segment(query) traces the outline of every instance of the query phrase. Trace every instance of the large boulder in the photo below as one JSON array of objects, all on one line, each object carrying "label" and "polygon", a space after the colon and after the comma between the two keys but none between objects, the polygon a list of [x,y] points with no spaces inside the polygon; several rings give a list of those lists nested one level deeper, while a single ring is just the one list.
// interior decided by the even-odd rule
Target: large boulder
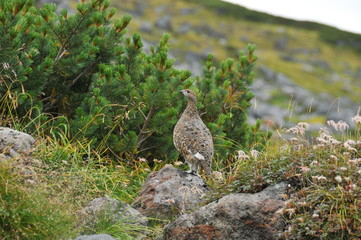
[{"label": "large boulder", "polygon": [[27,155],[31,154],[32,151],[35,146],[35,140],[33,137],[28,134],[14,130],[10,128],[4,127],[0,127],[0,153],[14,157],[21,155]]},{"label": "large boulder", "polygon": [[151,217],[163,219],[170,219],[189,211],[193,210],[198,207],[202,201],[205,194],[209,191],[205,183],[202,178],[185,172],[170,165],[167,165],[159,171],[149,174],[146,181],[143,185],[139,195],[135,200],[134,207],[145,215]]},{"label": "large boulder", "polygon": [[285,203],[281,195],[286,192],[288,183],[280,183],[273,186],[269,187],[258,193],[251,194],[241,193],[228,195],[218,200],[200,208],[192,213],[182,215],[177,219],[166,226],[162,235],[157,239],[168,240],[176,239],[179,240],[185,239],[190,240],[219,240],[223,239],[232,240],[268,240],[279,239],[279,232],[283,231],[284,225],[283,219],[279,211],[284,207]]}]

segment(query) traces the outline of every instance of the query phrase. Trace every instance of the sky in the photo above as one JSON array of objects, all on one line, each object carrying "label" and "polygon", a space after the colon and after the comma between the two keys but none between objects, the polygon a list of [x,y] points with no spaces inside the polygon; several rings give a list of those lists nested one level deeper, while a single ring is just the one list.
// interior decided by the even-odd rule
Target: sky
[{"label": "sky", "polygon": [[223,0],[226,1],[241,5],[250,9],[268,13],[273,15],[280,16],[297,20],[302,20],[313,21],[333,26],[343,30],[361,34],[361,0],[288,0]]}]

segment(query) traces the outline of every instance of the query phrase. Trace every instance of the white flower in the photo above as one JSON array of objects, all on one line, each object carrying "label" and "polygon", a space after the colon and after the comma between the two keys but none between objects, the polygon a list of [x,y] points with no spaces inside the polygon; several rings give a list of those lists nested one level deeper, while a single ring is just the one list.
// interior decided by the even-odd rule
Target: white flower
[{"label": "white flower", "polygon": [[349,160],[349,163],[354,164],[361,163],[361,158],[357,158],[359,159],[353,159]]},{"label": "white flower", "polygon": [[301,172],[307,173],[308,172],[312,170],[308,167],[306,166],[305,166],[301,166],[299,167]]},{"label": "white flower", "polygon": [[290,216],[294,215],[296,213],[296,209],[294,208],[289,208],[285,210]]},{"label": "white flower", "polygon": [[333,160],[337,160],[338,158],[336,156],[332,155],[330,155],[330,159]]},{"label": "white flower", "polygon": [[302,128],[306,130],[308,130],[310,126],[307,122],[299,122],[297,125],[297,126]]},{"label": "white flower", "polygon": [[340,167],[340,170],[343,171],[347,171],[347,168],[345,167]]},{"label": "white flower", "polygon": [[8,63],[4,62],[2,63],[3,65],[3,69],[7,70],[8,68],[9,70],[10,66]]},{"label": "white flower", "polygon": [[321,181],[327,180],[328,179],[324,176],[318,176],[318,180]]},{"label": "white flower", "polygon": [[319,214],[315,213],[312,215],[312,218],[318,218],[319,216]]},{"label": "white flower", "polygon": [[345,122],[341,120],[340,121],[336,123],[332,120],[331,120],[327,121],[327,123],[328,125],[333,127],[336,131],[344,131],[349,128],[348,124]]},{"label": "white flower", "polygon": [[250,152],[250,155],[255,159],[257,159],[259,155],[260,152],[256,150],[252,149]]},{"label": "white flower", "polygon": [[139,162],[149,162],[144,158],[138,158]]},{"label": "white flower", "polygon": [[289,128],[290,129],[286,130],[287,133],[291,133],[295,134],[299,136],[303,136],[306,130],[308,129],[309,125],[306,123],[299,123],[297,126]]},{"label": "white flower", "polygon": [[358,113],[356,116],[351,118],[351,120],[357,124],[361,124],[361,117]]},{"label": "white flower", "polygon": [[340,183],[341,181],[342,183],[342,177],[338,175],[338,176],[335,177],[335,180]]},{"label": "white flower", "polygon": [[351,147],[349,143],[347,141],[344,143],[344,147],[349,151],[352,151],[357,152],[357,150],[355,148]]},{"label": "white flower", "polygon": [[214,176],[216,180],[220,181],[223,180],[223,176],[221,172],[217,171],[213,171],[212,175]]},{"label": "white flower", "polygon": [[328,120],[327,123],[328,125],[334,127],[337,131],[337,124],[332,120]]},{"label": "white flower", "polygon": [[350,145],[352,145],[352,146],[357,144],[356,141],[349,139],[346,141],[344,142]]},{"label": "white flower", "polygon": [[349,125],[345,122],[341,120],[337,123],[338,127],[338,131],[344,131],[349,128]]},{"label": "white flower", "polygon": [[238,150],[237,153],[237,159],[239,160],[243,160],[251,158],[243,151],[242,150]]},{"label": "white flower", "polygon": [[313,179],[311,180],[318,181],[322,181],[327,180],[327,178],[321,175],[322,176],[314,176],[310,177]]},{"label": "white flower", "polygon": [[343,154],[342,152],[343,156],[347,157],[351,155],[350,154],[349,152],[343,152]]},{"label": "white flower", "polygon": [[66,165],[70,164],[67,162],[69,161],[64,160],[62,160],[62,163]]},{"label": "white flower", "polygon": [[156,163],[161,163],[162,161],[163,160],[154,159],[152,160]]},{"label": "white flower", "polygon": [[312,161],[310,164],[310,166],[313,166],[318,165],[318,161]]},{"label": "white flower", "polygon": [[175,167],[176,166],[179,166],[183,164],[183,162],[179,161],[173,163]]},{"label": "white flower", "polygon": [[330,143],[334,145],[338,145],[342,143],[341,142],[333,138],[331,138],[330,141]]}]

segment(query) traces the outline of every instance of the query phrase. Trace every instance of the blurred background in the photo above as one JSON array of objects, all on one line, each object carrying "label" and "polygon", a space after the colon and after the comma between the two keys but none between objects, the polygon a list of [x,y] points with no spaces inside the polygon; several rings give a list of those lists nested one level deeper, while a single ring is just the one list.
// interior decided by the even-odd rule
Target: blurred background
[{"label": "blurred background", "polygon": [[[228,2],[215,0],[111,0],[111,5],[116,8],[118,17],[126,13],[131,14],[133,18],[128,30],[128,36],[139,31],[142,36],[145,50],[159,41],[162,35],[167,32],[171,34],[170,56],[175,59],[177,69],[190,69],[194,76],[202,76],[203,64],[209,52],[214,54],[217,63],[228,58],[238,58],[239,51],[246,51],[248,43],[255,43],[258,59],[256,65],[256,78],[251,88],[255,95],[250,113],[249,121],[253,122],[258,118],[263,119],[266,127],[276,128],[292,126],[299,121],[307,121],[317,130],[329,120],[350,122],[350,118],[356,115],[361,106],[361,35],[356,12],[361,9],[360,2],[348,0],[339,5],[334,4],[342,1],[271,1],[251,1],[233,0]],[[38,0],[39,4],[54,2],[61,8],[68,8],[70,12],[75,11],[76,0]]]}]

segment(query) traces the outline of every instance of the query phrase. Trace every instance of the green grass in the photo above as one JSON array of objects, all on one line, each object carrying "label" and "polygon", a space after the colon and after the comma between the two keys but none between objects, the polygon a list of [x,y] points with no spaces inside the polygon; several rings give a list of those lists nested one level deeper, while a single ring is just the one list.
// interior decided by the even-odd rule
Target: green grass
[{"label": "green grass", "polygon": [[16,172],[9,162],[5,161],[0,161],[0,239],[57,239],[61,236],[66,237],[71,237],[71,230],[74,225],[75,221],[69,209],[69,205],[61,201],[47,192],[41,185],[33,186],[26,182],[23,176]]}]

